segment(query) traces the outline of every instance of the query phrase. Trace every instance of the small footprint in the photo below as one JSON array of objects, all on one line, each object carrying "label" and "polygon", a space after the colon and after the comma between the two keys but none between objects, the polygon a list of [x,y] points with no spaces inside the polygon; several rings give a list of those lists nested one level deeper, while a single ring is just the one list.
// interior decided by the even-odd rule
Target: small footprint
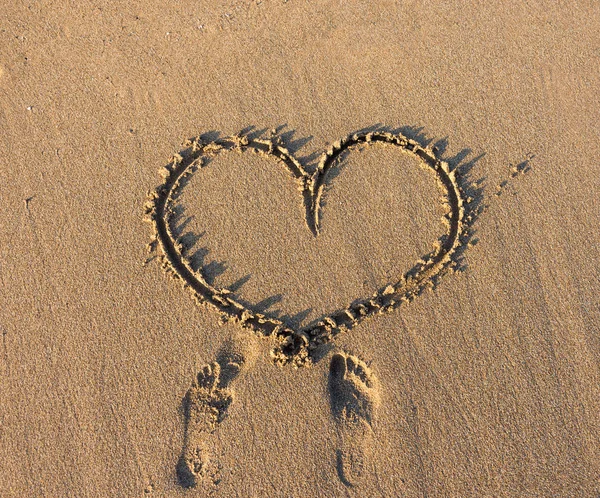
[{"label": "small footprint", "polygon": [[180,484],[187,488],[196,486],[202,481],[217,484],[219,480],[218,472],[220,467],[210,459],[210,437],[224,419],[228,409],[233,400],[233,392],[229,389],[230,385],[242,372],[255,357],[254,351],[249,348],[248,337],[243,340],[233,340],[227,343],[220,351],[215,362],[203,366],[185,397],[184,402],[185,432],[183,450],[177,465],[177,474]]},{"label": "small footprint", "polygon": [[329,390],[332,412],[338,426],[339,446],[337,453],[337,469],[340,480],[347,486],[357,486],[368,472],[369,460],[374,436],[372,427],[376,410],[379,404],[379,388],[377,379],[365,363],[353,356],[341,353],[335,353],[331,360],[329,376]]}]

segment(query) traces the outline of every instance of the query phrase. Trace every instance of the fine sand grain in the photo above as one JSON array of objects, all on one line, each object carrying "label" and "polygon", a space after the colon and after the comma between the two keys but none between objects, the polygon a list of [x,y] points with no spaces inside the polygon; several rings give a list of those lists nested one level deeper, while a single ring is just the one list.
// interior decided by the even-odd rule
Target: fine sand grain
[{"label": "fine sand grain", "polygon": [[219,497],[524,497],[595,497],[600,495],[600,126],[600,10],[595,2],[348,2],[289,0],[6,2],[0,10],[0,303],[0,497],[214,496]]}]

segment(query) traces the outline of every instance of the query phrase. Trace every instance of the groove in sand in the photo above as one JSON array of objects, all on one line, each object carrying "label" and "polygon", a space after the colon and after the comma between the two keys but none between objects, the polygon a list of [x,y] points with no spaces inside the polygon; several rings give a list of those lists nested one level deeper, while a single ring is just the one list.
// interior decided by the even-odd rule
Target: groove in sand
[{"label": "groove in sand", "polygon": [[[190,290],[198,303],[208,303],[222,314],[224,321],[234,321],[265,336],[273,336],[278,341],[272,352],[273,360],[280,364],[292,363],[298,366],[310,363],[312,354],[319,345],[329,342],[341,331],[355,326],[366,317],[394,310],[401,304],[412,300],[428,287],[433,288],[441,276],[451,271],[457,263],[457,250],[466,244],[470,216],[466,214],[464,197],[455,170],[451,170],[447,163],[438,158],[434,149],[424,148],[417,142],[402,135],[382,131],[349,135],[333,144],[321,157],[314,174],[309,174],[295,157],[276,139],[252,139],[242,134],[206,142],[200,137],[185,141],[183,150],[173,156],[168,165],[161,170],[164,182],[150,193],[145,208],[148,221],[152,223],[154,234],[148,249],[160,248],[163,268]],[[296,330],[282,321],[264,314],[255,312],[238,302],[229,289],[211,286],[201,271],[195,271],[183,255],[183,246],[173,233],[169,221],[173,213],[172,205],[186,178],[205,165],[205,157],[213,157],[222,152],[247,150],[275,159],[286,167],[298,184],[304,200],[306,226],[317,237],[319,233],[321,201],[327,173],[343,153],[359,146],[370,146],[376,144],[396,147],[419,158],[421,166],[434,174],[442,192],[442,204],[448,209],[443,218],[447,229],[434,245],[434,249],[394,283],[388,285],[374,293],[372,297],[360,300],[344,309],[336,311],[305,327]]]}]

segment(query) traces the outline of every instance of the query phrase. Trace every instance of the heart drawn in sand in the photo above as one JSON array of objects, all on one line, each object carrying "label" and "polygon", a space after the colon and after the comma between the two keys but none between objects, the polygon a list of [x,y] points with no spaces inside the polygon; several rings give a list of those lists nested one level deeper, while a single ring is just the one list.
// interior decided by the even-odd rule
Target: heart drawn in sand
[{"label": "heart drawn in sand", "polygon": [[[161,170],[164,182],[150,193],[145,207],[147,218],[153,225],[154,233],[149,249],[160,248],[163,268],[190,290],[197,302],[210,304],[221,313],[225,320],[235,321],[266,336],[276,337],[277,342],[272,353],[274,360],[281,364],[292,362],[298,366],[310,362],[312,352],[320,345],[329,341],[342,330],[352,327],[367,317],[396,309],[401,303],[411,301],[428,286],[433,287],[441,276],[450,270],[455,263],[457,251],[464,242],[466,232],[463,193],[458,183],[455,171],[451,171],[447,163],[438,158],[434,149],[426,148],[401,134],[382,132],[356,133],[336,142],[321,156],[315,172],[310,175],[292,154],[276,139],[254,139],[240,135],[205,142],[201,137],[186,141],[185,149],[174,155],[167,166]],[[210,285],[201,270],[195,271],[183,255],[183,247],[173,232],[171,222],[173,202],[189,176],[205,165],[207,158],[229,151],[249,150],[275,160],[285,166],[298,184],[304,201],[306,226],[318,237],[320,222],[321,198],[328,170],[346,153],[359,146],[369,146],[373,144],[382,144],[398,148],[418,158],[422,166],[434,174],[441,189],[446,212],[444,219],[447,228],[434,245],[433,251],[421,259],[406,273],[382,289],[375,289],[373,296],[356,300],[346,308],[332,312],[315,323],[297,330],[277,318],[254,311],[238,302],[230,290]]]}]

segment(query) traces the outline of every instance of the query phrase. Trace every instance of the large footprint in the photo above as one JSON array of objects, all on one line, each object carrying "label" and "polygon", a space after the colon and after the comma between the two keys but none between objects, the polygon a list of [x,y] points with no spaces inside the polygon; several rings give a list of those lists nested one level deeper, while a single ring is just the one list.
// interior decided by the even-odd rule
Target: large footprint
[{"label": "large footprint", "polygon": [[202,481],[215,484],[218,480],[218,467],[211,461],[209,448],[211,436],[225,417],[227,411],[233,399],[233,394],[229,386],[246,368],[250,360],[254,360],[254,355],[246,342],[238,340],[229,342],[222,348],[217,357],[217,361],[202,367],[191,387],[186,394],[184,401],[185,427],[184,445],[177,467],[177,473],[180,484],[185,487],[194,487]]},{"label": "large footprint", "polygon": [[340,480],[347,486],[355,486],[359,484],[366,474],[373,441],[373,431],[372,427],[375,414],[379,401],[379,389],[377,379],[365,363],[353,356],[340,353],[335,353],[331,360],[329,378],[329,390],[332,412],[338,427],[339,446],[337,452],[337,469]]}]

